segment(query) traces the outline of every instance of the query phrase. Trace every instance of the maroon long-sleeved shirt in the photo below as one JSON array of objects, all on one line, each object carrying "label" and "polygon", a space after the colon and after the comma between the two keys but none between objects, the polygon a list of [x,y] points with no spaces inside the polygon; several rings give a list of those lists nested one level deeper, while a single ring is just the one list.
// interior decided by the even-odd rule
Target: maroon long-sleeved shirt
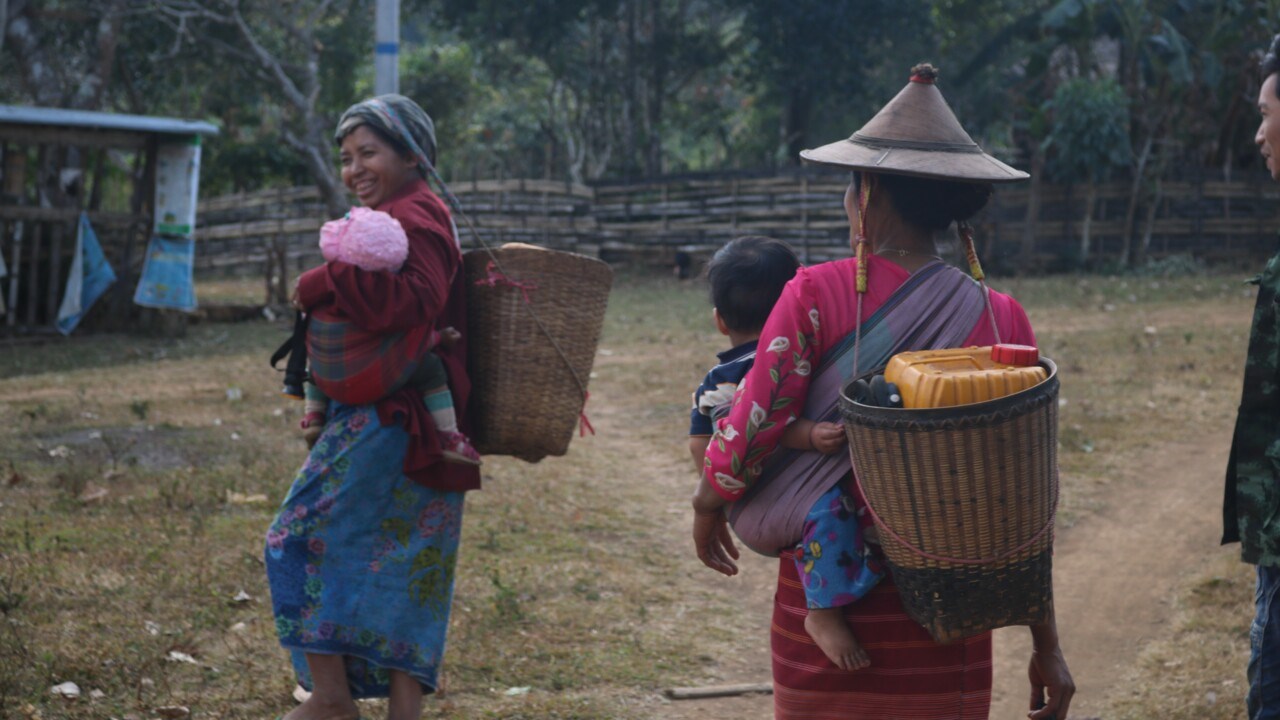
[{"label": "maroon long-sleeved shirt", "polygon": [[[471,386],[466,367],[467,338],[464,275],[461,268],[461,254],[454,237],[449,212],[442,200],[430,190],[425,180],[414,179],[374,209],[386,212],[401,222],[409,241],[409,254],[399,273],[363,270],[347,263],[331,262],[302,274],[298,281],[299,302],[310,311],[325,308],[370,331],[393,333],[427,324],[439,330],[451,326],[462,331],[462,340],[449,348],[435,348],[447,370],[460,430],[470,434],[467,407]],[[405,472],[413,481],[439,490],[462,491],[480,488],[480,474],[474,466],[440,462],[440,446],[429,415],[418,393],[408,386],[376,404],[382,423],[400,422],[410,434],[410,445],[406,453]]]}]

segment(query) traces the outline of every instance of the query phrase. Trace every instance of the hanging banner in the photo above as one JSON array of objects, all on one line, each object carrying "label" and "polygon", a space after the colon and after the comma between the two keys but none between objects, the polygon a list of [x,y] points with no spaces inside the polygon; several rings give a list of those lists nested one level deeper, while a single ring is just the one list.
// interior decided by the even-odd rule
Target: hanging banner
[{"label": "hanging banner", "polygon": [[75,249],[64,295],[58,314],[56,326],[63,335],[70,335],[88,310],[107,290],[117,279],[102,250],[96,234],[89,222],[87,215],[82,212],[79,218]]},{"label": "hanging banner", "polygon": [[136,304],[149,307],[194,312],[197,307],[193,280],[194,242],[192,238],[169,238],[154,236],[149,243],[142,273],[134,298]]},{"label": "hanging banner", "polygon": [[195,229],[201,151],[200,136],[194,136],[185,142],[163,143],[158,147],[155,187],[155,232],[160,235],[190,237]]}]

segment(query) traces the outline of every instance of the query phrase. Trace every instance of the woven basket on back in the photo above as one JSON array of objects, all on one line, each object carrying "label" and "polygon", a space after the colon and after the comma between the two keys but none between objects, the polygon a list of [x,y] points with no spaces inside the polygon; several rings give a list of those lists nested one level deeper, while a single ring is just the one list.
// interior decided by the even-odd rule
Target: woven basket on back
[{"label": "woven basket on back", "polygon": [[467,337],[470,378],[472,382],[473,444],[483,454],[511,455],[530,462],[565,454],[584,405],[584,395],[599,340],[613,274],[607,263],[590,257],[511,242],[493,251],[497,264],[485,249],[465,253],[468,318]]},{"label": "woven basket on back", "polygon": [[856,476],[877,523],[880,539],[907,614],[926,628],[937,642],[948,643],[999,627],[1046,622],[1052,609],[1051,563],[1052,529],[1058,490],[1056,447],[1058,379],[1053,361],[1041,358],[1049,377],[1037,386],[1009,396],[977,404],[933,409],[900,409],[872,407],[853,402],[848,386],[841,394],[840,405]]}]

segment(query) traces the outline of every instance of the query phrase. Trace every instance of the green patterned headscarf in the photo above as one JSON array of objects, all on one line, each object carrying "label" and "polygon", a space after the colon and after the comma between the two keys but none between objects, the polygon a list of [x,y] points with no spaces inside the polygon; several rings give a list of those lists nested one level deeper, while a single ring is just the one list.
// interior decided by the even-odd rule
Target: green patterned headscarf
[{"label": "green patterned headscarf", "polygon": [[433,121],[423,109],[409,98],[396,94],[384,94],[356,104],[347,109],[340,118],[334,137],[336,143],[341,144],[344,138],[361,125],[369,125],[393,140],[418,161],[418,169],[424,178],[428,177],[433,169],[436,157],[436,141]]}]

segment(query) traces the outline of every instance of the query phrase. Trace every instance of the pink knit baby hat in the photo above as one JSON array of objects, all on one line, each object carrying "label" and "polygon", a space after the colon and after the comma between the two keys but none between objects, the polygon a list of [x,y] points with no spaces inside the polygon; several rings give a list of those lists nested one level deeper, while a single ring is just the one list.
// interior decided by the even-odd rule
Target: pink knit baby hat
[{"label": "pink knit baby hat", "polygon": [[408,244],[407,237],[399,221],[384,212],[362,207],[353,207],[344,218],[325,223],[321,228],[319,245],[326,261],[348,263],[369,271],[381,271],[398,272],[408,255]]}]

